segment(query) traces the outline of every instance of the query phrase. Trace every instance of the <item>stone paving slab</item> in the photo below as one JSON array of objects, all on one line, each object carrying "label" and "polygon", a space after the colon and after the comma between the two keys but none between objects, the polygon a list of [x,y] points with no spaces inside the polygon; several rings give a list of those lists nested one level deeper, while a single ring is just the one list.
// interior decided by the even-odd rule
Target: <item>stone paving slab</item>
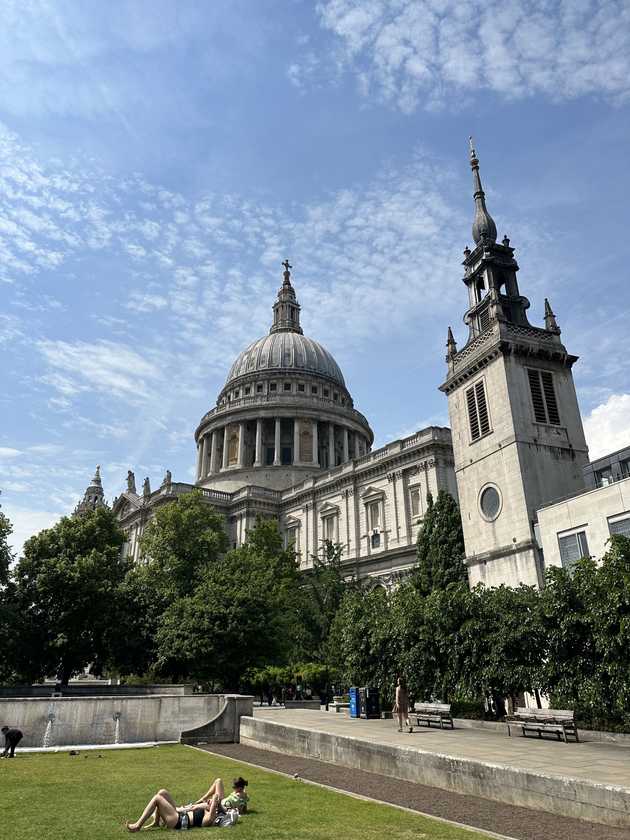
[{"label": "stone paving slab", "polygon": [[411,734],[398,732],[393,721],[351,719],[341,715],[311,710],[289,710],[262,707],[255,709],[254,717],[337,735],[354,737],[371,742],[401,746],[453,757],[472,760],[602,784],[626,788],[630,791],[630,745],[616,743],[594,742],[564,743],[555,739],[504,735],[485,730],[463,729],[445,730],[423,727],[416,729]]}]

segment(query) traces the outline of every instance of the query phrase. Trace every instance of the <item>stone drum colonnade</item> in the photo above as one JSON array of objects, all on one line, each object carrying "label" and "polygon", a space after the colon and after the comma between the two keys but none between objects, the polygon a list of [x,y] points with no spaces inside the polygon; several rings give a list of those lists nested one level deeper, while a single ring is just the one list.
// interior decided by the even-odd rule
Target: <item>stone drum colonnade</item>
[{"label": "stone drum colonnade", "polygon": [[205,432],[199,439],[197,449],[197,481],[230,470],[283,466],[295,466],[319,468],[330,468],[365,454],[369,451],[369,442],[364,434],[346,425],[310,417],[282,416],[234,419]]}]

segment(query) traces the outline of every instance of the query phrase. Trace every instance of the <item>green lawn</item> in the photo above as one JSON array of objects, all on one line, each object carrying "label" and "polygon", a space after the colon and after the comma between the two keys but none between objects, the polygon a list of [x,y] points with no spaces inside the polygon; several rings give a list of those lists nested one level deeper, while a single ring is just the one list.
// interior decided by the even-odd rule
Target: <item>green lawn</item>
[{"label": "green lawn", "polygon": [[[16,759],[0,761],[0,837],[15,840],[104,840],[130,836],[124,827],[124,819],[136,819],[149,798],[162,786],[170,789],[178,801],[186,802],[202,794],[215,776],[228,780],[241,773],[249,782],[251,813],[245,815],[235,828],[210,830],[229,832],[224,836],[249,840],[329,840],[335,836],[343,840],[381,840],[386,837],[402,840],[479,840],[479,835],[389,807],[367,802],[178,745],[148,749],[109,751],[87,751],[73,757],[67,753],[19,755]],[[154,836],[163,829],[147,829],[141,835]]]}]

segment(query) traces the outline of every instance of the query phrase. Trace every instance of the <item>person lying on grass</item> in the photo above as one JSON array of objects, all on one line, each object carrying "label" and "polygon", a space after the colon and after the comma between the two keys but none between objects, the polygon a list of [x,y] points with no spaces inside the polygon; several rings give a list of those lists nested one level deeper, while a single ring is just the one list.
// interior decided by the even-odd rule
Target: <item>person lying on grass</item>
[{"label": "person lying on grass", "polygon": [[165,825],[168,829],[177,830],[185,830],[200,827],[212,827],[215,823],[220,802],[218,796],[213,796],[209,801],[192,806],[178,807],[169,791],[162,788],[148,803],[139,819],[135,822],[127,822],[126,827],[131,832],[138,832],[150,817],[154,814],[154,821],[152,825]]},{"label": "person lying on grass", "polygon": [[[247,813],[247,805],[250,797],[244,792],[247,785],[247,780],[240,776],[232,781],[232,792],[226,797],[223,779],[215,779],[201,798],[187,805],[180,806],[178,810],[190,811],[197,807],[207,805],[216,799],[216,809],[215,818],[221,816],[234,808],[241,814]],[[149,824],[148,829],[160,825],[161,813],[156,809],[153,822]]]}]

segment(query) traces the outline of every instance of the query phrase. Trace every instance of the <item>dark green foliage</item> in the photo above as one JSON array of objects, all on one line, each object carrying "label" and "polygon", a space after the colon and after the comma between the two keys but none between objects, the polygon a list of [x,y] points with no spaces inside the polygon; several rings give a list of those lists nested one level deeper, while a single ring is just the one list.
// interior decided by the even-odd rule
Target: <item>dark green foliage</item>
[{"label": "dark green foliage", "polygon": [[128,561],[120,556],[124,539],[113,514],[107,507],[75,517],[64,518],[52,528],[43,531],[26,542],[23,555],[14,572],[15,597],[21,613],[22,628],[25,634],[21,641],[22,656],[28,655],[28,661],[16,661],[16,670],[26,678],[55,674],[63,684],[91,662],[97,670],[109,659],[112,634],[119,622],[121,613],[120,587],[129,567]]},{"label": "dark green foliage", "polygon": [[159,508],[145,529],[141,541],[141,550],[144,560],[150,568],[155,587],[170,599],[191,594],[207,567],[227,550],[228,542],[224,526],[224,518],[203,500],[202,491],[195,490]]},{"label": "dark green foliage", "polygon": [[547,585],[541,596],[542,624],[548,647],[548,655],[541,676],[541,684],[558,702],[572,708],[577,706],[584,718],[604,717],[629,724],[628,713],[630,706],[630,540],[621,536],[613,536],[609,548],[600,565],[589,559],[580,560],[571,573],[564,569],[548,570]]},{"label": "dark green foliage", "polygon": [[427,509],[417,541],[417,567],[413,576],[414,583],[421,594],[426,595],[436,589],[445,589],[451,583],[463,582],[467,580],[467,574],[464,562],[465,552],[460,513],[456,502],[451,495],[444,490],[440,490],[434,503],[431,493],[427,497]]},{"label": "dark green foliage", "polygon": [[157,632],[157,664],[160,671],[173,676],[191,677],[225,689],[237,690],[247,669],[286,661],[292,649],[295,630],[299,623],[298,602],[294,594],[299,591],[298,570],[293,552],[283,549],[276,521],[259,521],[256,528],[249,533],[245,544],[208,564],[199,575],[191,592],[173,601],[162,615]]}]

